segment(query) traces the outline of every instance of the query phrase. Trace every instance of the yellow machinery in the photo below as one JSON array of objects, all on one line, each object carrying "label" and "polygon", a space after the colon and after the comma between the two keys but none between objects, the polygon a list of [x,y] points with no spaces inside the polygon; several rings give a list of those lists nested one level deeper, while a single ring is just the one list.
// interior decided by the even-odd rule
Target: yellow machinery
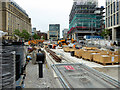
[{"label": "yellow machinery", "polygon": [[63,45],[68,45],[68,44],[76,42],[77,41],[72,38],[72,39],[67,38],[69,39],[66,39],[58,40],[58,44],[61,48],[62,46]]},{"label": "yellow machinery", "polygon": [[31,44],[35,44],[36,45],[40,43],[43,43],[45,41],[43,40],[32,40],[28,41],[29,46]]}]

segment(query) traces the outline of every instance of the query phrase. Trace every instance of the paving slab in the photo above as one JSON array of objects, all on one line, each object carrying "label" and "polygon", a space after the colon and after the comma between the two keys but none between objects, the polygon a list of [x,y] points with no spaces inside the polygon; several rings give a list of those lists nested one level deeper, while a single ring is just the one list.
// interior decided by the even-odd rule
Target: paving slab
[{"label": "paving slab", "polygon": [[37,65],[33,65],[30,61],[26,68],[26,78],[24,82],[25,82],[25,88],[58,88],[59,87],[56,82],[56,81],[51,72],[46,65],[45,63],[43,66],[43,78],[39,78],[38,73],[38,65],[36,64]]}]

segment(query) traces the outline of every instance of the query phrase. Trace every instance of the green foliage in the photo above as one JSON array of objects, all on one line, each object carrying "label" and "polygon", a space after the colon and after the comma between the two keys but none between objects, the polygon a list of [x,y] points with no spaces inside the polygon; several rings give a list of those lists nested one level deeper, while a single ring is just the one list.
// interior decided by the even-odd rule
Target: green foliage
[{"label": "green foliage", "polygon": [[34,34],[33,37],[35,39],[40,39],[40,36],[36,34]]},{"label": "green foliage", "polygon": [[25,30],[22,30],[21,37],[21,38],[25,38],[23,39],[28,40],[30,38],[30,34]]},{"label": "green foliage", "polygon": [[110,31],[106,29],[104,29],[101,34],[101,36],[102,36],[107,39],[110,33]]},{"label": "green foliage", "polygon": [[15,34],[20,37],[26,39],[24,40],[28,40],[30,38],[30,34],[25,30],[24,29],[21,33],[20,31],[16,29],[14,32],[14,34]]},{"label": "green foliage", "polygon": [[14,32],[14,34],[15,34],[20,37],[21,37],[21,33],[17,28]]}]

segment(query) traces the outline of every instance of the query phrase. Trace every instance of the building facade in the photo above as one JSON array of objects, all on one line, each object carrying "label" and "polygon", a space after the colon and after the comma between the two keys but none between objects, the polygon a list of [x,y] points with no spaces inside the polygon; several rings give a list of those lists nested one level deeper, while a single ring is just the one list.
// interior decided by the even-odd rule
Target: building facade
[{"label": "building facade", "polygon": [[62,35],[65,40],[67,37],[67,35],[68,29],[64,29],[62,32]]},{"label": "building facade", "polygon": [[13,34],[14,30],[18,29],[19,30],[22,32],[22,30],[26,30],[31,34],[32,34],[31,23],[31,18],[29,18],[29,17],[25,10],[22,9],[17,3],[12,0],[9,0],[9,2],[4,2],[4,0],[0,1],[0,20],[1,18],[0,25],[0,29],[5,32],[8,32],[7,36],[6,34],[6,39],[12,39],[10,40],[14,39],[14,35]]},{"label": "building facade", "polygon": [[60,37],[60,24],[49,24],[48,39],[53,40],[58,40]]},{"label": "building facade", "polygon": [[37,34],[37,31],[35,27],[33,28],[32,29],[32,35]]},{"label": "building facade", "polygon": [[48,31],[48,40],[58,40],[59,39],[58,35],[58,31]]},{"label": "building facade", "polygon": [[37,31],[37,35],[41,38],[39,39],[47,40],[47,33],[43,32]]},{"label": "building facade", "polygon": [[109,30],[111,31],[109,32],[111,32],[109,36],[110,36],[110,39],[114,41],[116,40],[120,40],[120,30],[119,32],[120,28],[120,0],[106,0],[106,11],[105,24],[105,28]]},{"label": "building facade", "polygon": [[98,1],[96,0],[76,0],[73,4],[72,9],[69,16],[69,30],[68,32],[69,38],[72,38],[76,40],[84,39],[82,38],[86,35],[96,35],[101,32],[102,29],[105,29],[103,28],[104,22],[104,11],[103,13],[104,8],[103,6],[99,7],[98,6]]}]

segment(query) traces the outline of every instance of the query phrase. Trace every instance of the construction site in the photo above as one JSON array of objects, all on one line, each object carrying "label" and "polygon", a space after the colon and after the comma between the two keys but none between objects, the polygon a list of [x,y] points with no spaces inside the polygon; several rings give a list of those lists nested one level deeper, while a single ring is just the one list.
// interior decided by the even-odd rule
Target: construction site
[{"label": "construction site", "polygon": [[[120,86],[120,42],[115,40],[108,40],[104,37],[100,35],[100,32],[105,29],[104,18],[104,6],[98,7],[98,0],[74,0],[73,5],[69,17],[69,29],[66,29],[66,38],[60,38],[60,24],[49,24],[48,39],[44,39],[42,35],[38,36],[35,32],[32,32],[33,36],[25,30],[21,31],[17,30],[18,33],[12,32],[11,33],[12,36],[16,37],[17,40],[11,38],[11,40],[7,39],[9,32],[0,30],[0,90],[13,89],[17,90],[18,89],[63,89],[67,90],[76,89],[104,89],[108,90],[111,89],[119,90]],[[24,26],[24,22],[22,25],[17,23],[18,28]],[[7,3],[18,8],[14,3]],[[0,5],[8,5],[4,3]],[[29,21],[31,24],[31,20],[29,17]],[[3,24],[7,26],[6,23]],[[23,36],[28,36],[26,37]]]},{"label": "construction site", "polygon": [[76,0],[73,5],[72,8],[71,12],[69,16],[69,30],[68,32],[69,38],[73,38],[73,39],[77,40],[84,39],[82,38],[86,35],[97,35],[101,32],[100,31],[104,29],[104,12],[105,14],[104,9],[106,8],[102,7],[104,6],[98,7],[98,1],[96,0]]},{"label": "construction site", "polygon": [[65,41],[61,40],[63,42],[56,42],[59,44],[55,44],[55,42],[49,42],[38,40],[32,40],[23,44],[17,42],[12,44],[12,45],[7,46],[3,44],[1,53],[2,55],[2,67],[1,65],[2,73],[2,82],[1,86],[3,89],[6,88],[69,88],[67,89],[76,88],[119,88],[120,84],[119,79],[119,62],[120,64],[119,55],[119,51],[112,51],[104,48],[92,47],[80,44],[75,46],[69,45],[75,42],[77,40],[70,40],[70,39]]}]

